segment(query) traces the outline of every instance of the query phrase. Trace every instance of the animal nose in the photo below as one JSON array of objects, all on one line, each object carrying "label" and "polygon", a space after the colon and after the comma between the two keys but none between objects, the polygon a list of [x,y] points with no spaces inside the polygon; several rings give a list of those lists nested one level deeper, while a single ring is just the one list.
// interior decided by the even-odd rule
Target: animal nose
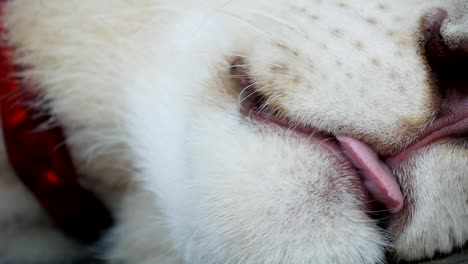
[{"label": "animal nose", "polygon": [[442,109],[451,112],[457,110],[462,110],[466,111],[468,108],[468,18],[468,11],[466,18],[455,21],[449,18],[447,11],[440,9],[436,9],[423,17],[422,22],[424,52],[428,63],[436,80],[440,93],[443,97]]}]

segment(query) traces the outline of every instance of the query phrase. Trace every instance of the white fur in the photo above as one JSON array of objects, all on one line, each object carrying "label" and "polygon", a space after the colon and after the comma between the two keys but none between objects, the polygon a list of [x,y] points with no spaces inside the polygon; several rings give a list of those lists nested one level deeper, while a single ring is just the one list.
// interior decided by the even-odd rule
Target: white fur
[{"label": "white fur", "polygon": [[[429,146],[395,171],[409,204],[404,214],[394,216],[388,232],[379,229],[365,213],[363,200],[355,183],[358,176],[349,165],[340,162],[317,146],[280,129],[252,122],[240,114],[235,84],[229,77],[230,63],[240,56],[248,66],[252,79],[269,94],[271,102],[290,118],[334,134],[347,134],[368,143],[381,154],[387,154],[406,145],[434,118],[433,92],[428,84],[429,72],[419,51],[419,18],[434,7],[445,7],[456,18],[444,27],[444,34],[458,38],[466,36],[468,11],[463,1],[382,0],[376,1],[354,0],[337,1],[315,0],[197,0],[68,0],[13,0],[8,4],[5,21],[10,33],[6,38],[15,49],[18,62],[32,66],[28,75],[41,93],[51,102],[49,106],[65,128],[75,164],[83,176],[82,182],[96,193],[113,211],[118,223],[108,236],[102,257],[113,263],[381,263],[386,250],[395,250],[397,257],[409,260],[433,256],[437,251],[448,253],[468,240],[467,167],[466,148],[457,147],[450,142]],[[89,254],[90,249],[80,247],[53,230],[43,212],[15,178],[2,153],[0,185],[0,263],[60,263]],[[25,243],[26,229],[31,236]]]}]

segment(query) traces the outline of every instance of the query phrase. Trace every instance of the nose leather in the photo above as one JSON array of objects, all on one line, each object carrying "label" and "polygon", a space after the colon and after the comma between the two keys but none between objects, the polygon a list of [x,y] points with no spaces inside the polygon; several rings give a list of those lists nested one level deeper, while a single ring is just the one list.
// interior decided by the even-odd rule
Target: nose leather
[{"label": "nose leather", "polygon": [[435,79],[436,83],[439,88],[438,93],[443,97],[440,114],[447,118],[451,115],[459,115],[461,111],[468,111],[468,38],[459,40],[455,46],[442,32],[444,24],[449,21],[449,17],[447,11],[439,8],[422,18],[423,44],[423,50],[429,66]]}]

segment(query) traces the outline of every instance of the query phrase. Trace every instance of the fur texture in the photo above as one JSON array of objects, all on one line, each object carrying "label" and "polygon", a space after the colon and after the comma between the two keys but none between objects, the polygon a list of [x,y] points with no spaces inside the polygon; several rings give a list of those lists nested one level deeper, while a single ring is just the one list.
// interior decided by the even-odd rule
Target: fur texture
[{"label": "fur texture", "polygon": [[277,127],[253,121],[239,112],[239,90],[230,75],[233,62],[243,62],[253,83],[268,96],[268,103],[284,116],[333,135],[347,134],[368,144],[383,156],[405,147],[435,117],[438,92],[434,91],[430,71],[421,51],[421,17],[437,7],[446,8],[451,18],[444,26],[445,39],[468,39],[468,6],[464,0],[381,0],[377,1],[355,0],[202,0],[12,0],[7,5],[4,19],[9,32],[5,39],[16,49],[17,62],[32,67],[27,74],[65,129],[75,163],[83,176],[82,183],[99,195],[114,212],[118,223],[99,248],[84,248],[57,232],[31,196],[14,177],[2,150],[0,186],[0,263],[62,263],[95,253],[111,263],[214,263],[382,263],[386,251],[395,252],[395,258],[410,260],[432,257],[438,252],[448,253],[464,244],[468,238],[467,172],[468,164],[466,142],[446,141],[425,147],[394,171],[405,195],[405,208],[401,213],[391,216],[389,228],[381,229],[367,214],[355,170],[320,147]]}]

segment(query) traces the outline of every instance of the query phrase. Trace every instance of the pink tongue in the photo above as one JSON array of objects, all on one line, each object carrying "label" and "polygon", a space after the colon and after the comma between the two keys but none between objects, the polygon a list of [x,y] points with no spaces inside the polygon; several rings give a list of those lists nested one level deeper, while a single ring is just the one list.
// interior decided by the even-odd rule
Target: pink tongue
[{"label": "pink tongue", "polygon": [[378,201],[383,204],[389,209],[391,213],[397,213],[403,208],[403,195],[397,182],[395,177],[391,172],[388,166],[382,161],[378,157],[377,153],[367,145],[359,141],[349,137],[343,136],[338,136],[337,139],[341,144],[341,146],[347,156],[356,168],[360,170],[363,178],[364,184],[371,195]]}]

